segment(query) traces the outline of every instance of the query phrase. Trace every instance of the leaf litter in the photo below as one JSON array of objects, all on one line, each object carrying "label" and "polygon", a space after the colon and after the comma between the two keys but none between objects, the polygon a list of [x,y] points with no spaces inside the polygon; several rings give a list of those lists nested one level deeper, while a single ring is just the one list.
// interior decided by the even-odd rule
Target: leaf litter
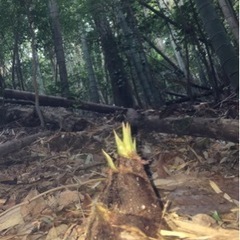
[{"label": "leaf litter", "polygon": [[[102,153],[102,148],[114,158],[116,153],[113,130],[118,131],[121,124],[116,122],[114,118],[104,121],[100,117],[85,130],[77,132],[53,132],[48,136],[42,137],[16,152],[5,156],[4,163],[0,171],[0,239],[85,239],[85,231],[92,207],[101,191],[109,170],[107,163]],[[148,134],[140,130],[137,136],[137,150],[143,158],[150,161],[147,171],[156,189],[160,195],[163,206],[163,217],[170,229],[161,228],[160,233],[163,239],[238,239],[238,229],[239,219],[238,210],[239,200],[238,195],[239,191],[238,158],[238,145],[233,143],[197,137],[178,137],[174,135],[158,133],[153,132]],[[3,129],[0,135],[0,141],[4,142],[28,134],[24,128],[19,127],[11,129]],[[130,239],[126,234],[125,239]]]}]

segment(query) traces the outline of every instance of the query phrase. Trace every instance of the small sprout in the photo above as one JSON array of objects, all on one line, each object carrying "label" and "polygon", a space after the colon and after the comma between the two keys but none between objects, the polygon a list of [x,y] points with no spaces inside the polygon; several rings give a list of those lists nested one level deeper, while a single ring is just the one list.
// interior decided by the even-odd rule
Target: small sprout
[{"label": "small sprout", "polygon": [[102,151],[107,161],[108,165],[114,172],[118,172],[118,170],[115,165],[112,158],[111,157],[111,156],[102,149]]},{"label": "small sprout", "polygon": [[112,132],[114,132],[115,140],[117,148],[117,151],[120,156],[123,155],[120,153],[124,153],[125,148],[124,145],[124,144],[115,131]]},{"label": "small sprout", "polygon": [[131,135],[131,129],[129,123],[124,124],[123,122],[122,125],[123,140],[122,141],[114,130],[114,134],[117,147],[117,151],[119,155],[119,156],[123,157],[130,158],[137,155],[136,150],[136,139],[133,139]]},{"label": "small sprout", "polygon": [[[127,158],[132,158],[136,156],[137,156],[136,147],[136,139],[133,139],[131,135],[131,129],[129,124],[127,122],[126,124],[122,123],[122,128],[123,140],[120,139],[120,138],[114,130],[115,141],[117,146],[117,152],[119,156]],[[118,170],[114,163],[112,158],[109,156],[110,155],[103,150],[102,151],[107,161],[109,166],[113,171],[118,172]]]},{"label": "small sprout", "polygon": [[212,217],[218,222],[222,222],[222,220],[218,212],[217,211],[213,211],[212,213]]}]

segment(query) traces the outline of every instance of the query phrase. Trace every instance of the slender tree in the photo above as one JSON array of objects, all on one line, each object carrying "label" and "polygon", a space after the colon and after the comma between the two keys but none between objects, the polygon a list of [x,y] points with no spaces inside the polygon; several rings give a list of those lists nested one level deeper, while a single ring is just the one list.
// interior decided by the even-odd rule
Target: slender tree
[{"label": "slender tree", "polygon": [[218,0],[219,4],[221,8],[225,18],[236,40],[239,42],[239,23],[237,18],[234,12],[231,4],[229,0]]},{"label": "slender tree", "polygon": [[104,56],[105,57],[105,61],[110,78],[113,95],[114,103],[117,105],[127,107],[133,107],[133,98],[128,80],[128,77],[124,69],[123,61],[120,56],[117,44],[109,24],[109,22],[106,17],[106,14],[104,10],[104,6],[101,1],[89,0],[90,10],[97,29],[100,39]]},{"label": "slender tree", "polygon": [[63,46],[63,43],[61,29],[59,18],[58,8],[57,1],[55,0],[49,0],[48,2],[50,17],[52,25],[52,34],[54,42],[55,52],[59,69],[60,80],[61,84],[61,94],[66,97],[69,96],[69,86],[67,72],[65,57]]},{"label": "slender tree", "polygon": [[223,25],[218,16],[211,0],[194,0],[197,8],[205,30],[209,37],[213,47],[221,63],[223,69],[227,75],[233,88],[237,90],[239,86],[239,76],[238,59],[235,51],[225,30]]},{"label": "slender tree", "polygon": [[156,81],[152,72],[143,46],[141,37],[137,28],[137,21],[134,15],[135,15],[133,10],[131,6],[131,2],[124,0],[114,0],[113,3],[114,3],[115,15],[119,26],[122,32],[123,38],[123,46],[125,50],[125,53],[127,56],[134,69],[138,82],[142,88],[139,89],[144,92],[146,103],[151,106],[161,106],[164,102],[160,93],[160,91],[156,86]]},{"label": "slender tree", "polygon": [[89,86],[89,96],[91,101],[98,103],[99,101],[99,97],[97,83],[96,76],[94,72],[92,60],[89,50],[88,44],[87,42],[85,30],[83,24],[82,22],[80,28],[80,34],[82,47],[84,62],[85,60],[85,65],[87,70],[89,83],[88,88]]},{"label": "slender tree", "polygon": [[[16,19],[19,20],[15,22],[13,26],[13,30],[14,42],[12,60],[12,82],[13,88],[20,88],[21,90],[25,90],[23,78],[21,62],[20,57],[20,50],[19,45],[20,47],[20,41],[21,35],[19,31],[21,20],[20,12],[17,12],[16,15]],[[16,8],[20,7],[17,5],[13,7]]]},{"label": "slender tree", "polygon": [[[70,88],[72,96],[77,96],[83,99],[98,102],[98,95],[102,102],[125,106],[132,106],[137,103],[140,107],[157,106],[169,100],[175,100],[187,95],[202,95],[211,88],[211,96],[218,100],[222,93],[221,87],[231,84],[234,88],[238,88],[238,63],[236,45],[237,15],[236,11],[237,1],[225,0],[147,0],[88,0],[82,1],[50,0],[46,1],[18,0],[0,1],[0,8],[5,10],[0,14],[0,74],[5,86],[32,91],[33,87],[30,80],[33,76],[31,60],[29,56],[33,53],[36,63],[37,80],[39,85],[39,93],[41,93],[41,73],[47,93],[56,94],[59,87],[63,96],[67,96]],[[34,39],[35,43],[31,44],[33,37],[30,33],[27,14],[23,6],[23,2],[31,3],[33,8],[29,9],[32,16]],[[214,4],[221,6],[222,14],[214,9]],[[61,11],[58,11],[57,3],[61,4]],[[235,49],[230,45],[235,43]],[[229,32],[234,28],[234,33]],[[61,29],[59,22],[61,18]]]},{"label": "slender tree", "polygon": [[37,113],[40,120],[41,127],[44,127],[45,125],[42,113],[40,108],[39,101],[39,85],[37,80],[38,76],[38,72],[39,64],[37,51],[36,44],[36,38],[34,30],[34,23],[33,18],[31,12],[32,6],[32,2],[27,0],[25,0],[24,5],[25,3],[25,9],[26,9],[29,26],[29,28],[31,39],[32,60],[32,80],[35,92],[35,108]]}]

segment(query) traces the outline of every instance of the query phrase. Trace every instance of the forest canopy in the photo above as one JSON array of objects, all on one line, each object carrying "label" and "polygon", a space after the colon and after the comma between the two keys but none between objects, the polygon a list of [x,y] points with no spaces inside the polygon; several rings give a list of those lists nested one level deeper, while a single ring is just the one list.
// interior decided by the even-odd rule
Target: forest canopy
[{"label": "forest canopy", "polygon": [[181,99],[188,99],[192,100],[199,96],[207,96],[212,100],[220,100],[222,95],[234,93],[238,90],[238,8],[239,2],[235,0],[160,0],[156,1],[150,0],[48,0],[44,1],[22,0],[0,0],[0,7],[2,11],[0,17],[0,87],[33,92],[41,94],[74,98],[97,103],[111,104],[127,107],[157,107]]}]

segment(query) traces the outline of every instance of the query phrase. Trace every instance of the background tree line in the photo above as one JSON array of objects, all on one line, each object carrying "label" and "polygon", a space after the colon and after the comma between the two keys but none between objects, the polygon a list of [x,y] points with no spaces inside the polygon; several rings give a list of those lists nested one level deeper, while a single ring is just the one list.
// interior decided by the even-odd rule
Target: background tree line
[{"label": "background tree line", "polygon": [[237,91],[239,82],[238,75],[238,43],[239,39],[238,26],[238,0],[232,0],[97,0],[0,0],[0,86],[43,94],[60,95],[66,97],[72,97],[99,103],[113,104],[126,107],[138,106],[143,107],[158,107],[170,101],[180,99],[193,99],[197,96],[206,94],[212,100],[220,100],[223,92],[229,94]]}]

